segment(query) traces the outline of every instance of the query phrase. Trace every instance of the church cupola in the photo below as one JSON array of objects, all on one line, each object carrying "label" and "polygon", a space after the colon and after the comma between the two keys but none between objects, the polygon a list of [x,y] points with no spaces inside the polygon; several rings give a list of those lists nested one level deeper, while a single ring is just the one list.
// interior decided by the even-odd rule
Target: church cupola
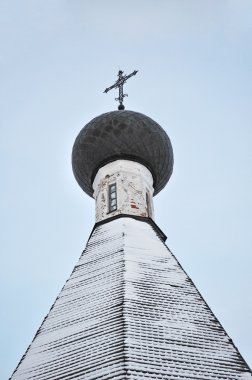
[{"label": "church cupola", "polygon": [[154,219],[152,196],[158,193],[167,183],[172,173],[173,165],[173,152],[169,138],[163,129],[154,121],[145,115],[136,112],[123,110],[103,114],[90,121],[80,132],[73,147],[72,160],[73,170],[76,180],[84,191],[96,199],[96,222],[100,221],[119,214],[125,214]]}]

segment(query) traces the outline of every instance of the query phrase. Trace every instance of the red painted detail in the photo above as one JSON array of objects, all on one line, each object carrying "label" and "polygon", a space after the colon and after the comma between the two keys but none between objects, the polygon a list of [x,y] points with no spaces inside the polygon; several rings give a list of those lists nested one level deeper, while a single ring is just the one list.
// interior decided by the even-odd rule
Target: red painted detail
[{"label": "red painted detail", "polygon": [[139,209],[139,207],[135,204],[137,203],[133,202],[131,204],[131,208]]}]

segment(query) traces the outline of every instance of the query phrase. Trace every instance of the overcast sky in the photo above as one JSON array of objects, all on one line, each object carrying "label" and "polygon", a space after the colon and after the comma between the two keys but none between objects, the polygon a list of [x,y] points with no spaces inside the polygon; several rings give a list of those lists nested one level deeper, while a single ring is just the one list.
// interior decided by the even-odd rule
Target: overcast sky
[{"label": "overcast sky", "polygon": [[174,173],[165,189],[154,199],[156,222],[168,237],[167,244],[187,272],[250,366],[252,365],[252,269],[252,232],[252,183],[251,178],[252,156],[251,104],[252,96],[252,2],[248,0],[132,0],[125,2],[88,0],[0,0],[1,130],[1,253],[1,347],[2,351],[1,380],[10,376],[72,270],[85,245],[94,223],[94,201],[81,191],[73,176],[71,166],[71,149],[79,130],[94,117],[104,112],[116,109],[116,91],[103,94],[103,90],[114,82],[119,68],[127,74],[136,69],[140,72],[127,83],[125,90],[130,96],[125,100],[125,108],[144,113],[158,122],[167,132],[173,145],[175,160]]}]

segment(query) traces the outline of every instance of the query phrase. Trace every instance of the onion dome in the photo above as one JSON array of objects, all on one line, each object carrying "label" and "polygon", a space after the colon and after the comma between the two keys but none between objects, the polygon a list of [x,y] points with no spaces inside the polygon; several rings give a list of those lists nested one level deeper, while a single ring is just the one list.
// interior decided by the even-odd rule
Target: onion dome
[{"label": "onion dome", "polygon": [[72,164],[75,177],[80,186],[88,195],[93,196],[93,191],[92,184],[98,169],[110,162],[120,159],[136,161],[142,164],[148,168],[152,174],[153,178],[154,195],[164,188],[168,181],[172,173],[173,167],[173,152],[170,140],[165,131],[155,121],[143,114],[127,110],[114,111],[103,114],[93,119],[81,130],[74,143],[72,154]]}]

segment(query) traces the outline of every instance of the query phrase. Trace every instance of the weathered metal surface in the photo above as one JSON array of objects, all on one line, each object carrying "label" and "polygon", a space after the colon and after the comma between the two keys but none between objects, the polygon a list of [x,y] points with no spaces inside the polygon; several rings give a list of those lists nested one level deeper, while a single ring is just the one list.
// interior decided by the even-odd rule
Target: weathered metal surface
[{"label": "weathered metal surface", "polygon": [[154,121],[145,115],[131,111],[115,111],[100,115],[91,121],[82,129],[77,137],[73,147],[72,158],[73,171],[76,179],[80,186],[88,195],[93,196],[93,192],[92,183],[99,168],[112,161],[120,159],[136,161],[142,164],[148,168],[152,174],[154,182],[154,195],[158,193],[167,183],[172,173],[173,167],[173,153],[171,144],[169,138],[163,129]]},{"label": "weathered metal surface", "polygon": [[206,304],[190,279],[174,257],[149,224],[144,222],[125,217],[108,222],[96,227],[79,261],[13,375],[11,380],[92,380],[96,379],[135,380],[145,379],[154,380],[225,380],[252,379],[252,374],[231,340]]}]

